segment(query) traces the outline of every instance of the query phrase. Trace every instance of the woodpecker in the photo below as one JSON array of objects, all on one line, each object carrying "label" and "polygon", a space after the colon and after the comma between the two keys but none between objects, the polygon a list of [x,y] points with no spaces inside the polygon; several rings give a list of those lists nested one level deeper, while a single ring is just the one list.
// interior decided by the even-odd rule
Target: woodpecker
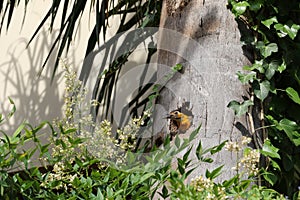
[{"label": "woodpecker", "polygon": [[169,120],[170,118],[170,123],[169,128],[171,136],[171,140],[177,134],[184,133],[191,127],[193,119],[193,115],[191,111],[187,106],[189,106],[189,103],[185,102],[181,107],[175,110],[171,111],[167,117]]}]

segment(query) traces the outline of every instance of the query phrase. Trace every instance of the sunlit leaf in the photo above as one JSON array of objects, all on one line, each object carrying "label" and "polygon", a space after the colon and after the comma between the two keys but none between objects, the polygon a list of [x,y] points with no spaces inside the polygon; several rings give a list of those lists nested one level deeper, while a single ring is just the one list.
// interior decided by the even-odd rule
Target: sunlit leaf
[{"label": "sunlit leaf", "polygon": [[189,141],[191,141],[195,139],[198,134],[201,127],[201,125],[199,126],[191,133],[189,137]]},{"label": "sunlit leaf", "polygon": [[211,155],[212,155],[216,153],[221,151],[225,145],[227,141],[227,140],[218,145],[213,147],[213,149],[212,147],[210,151]]},{"label": "sunlit leaf", "polygon": [[241,82],[242,84],[246,84],[250,82],[251,84],[256,78],[256,74],[255,72],[251,72],[246,74],[240,73],[242,72],[237,72],[238,78]]},{"label": "sunlit leaf", "polygon": [[236,3],[233,5],[233,10],[236,16],[243,14],[246,10],[249,5],[249,3],[245,1],[240,2]]},{"label": "sunlit leaf", "polygon": [[286,68],[286,64],[283,60],[283,62],[278,68],[278,70],[281,74]]},{"label": "sunlit leaf", "polygon": [[12,117],[16,111],[16,107],[14,101],[9,97],[7,98],[9,99],[11,106],[12,104],[12,107],[8,115],[8,118]]},{"label": "sunlit leaf", "polygon": [[276,175],[270,172],[264,171],[266,172],[262,173],[263,176],[266,181],[268,181],[268,183],[272,185],[272,186],[276,183],[278,179]]},{"label": "sunlit leaf", "polygon": [[254,93],[256,96],[258,98],[263,101],[268,95],[270,90],[270,82],[266,80],[260,83],[256,82],[255,83],[254,85],[253,83]]},{"label": "sunlit leaf", "polygon": [[245,70],[252,71],[256,69],[257,70],[261,73],[264,73],[265,69],[264,70],[264,65],[263,60],[257,60],[250,66],[244,66],[243,69]]},{"label": "sunlit leaf", "polygon": [[267,68],[265,74],[268,80],[270,80],[274,75],[278,68],[278,62],[274,61],[272,61],[272,62],[267,65],[266,64]]},{"label": "sunlit leaf", "polygon": [[275,147],[271,144],[270,140],[266,140],[263,145],[263,147],[260,151],[260,153],[266,156],[268,156],[272,158],[279,158],[280,160],[280,155],[278,153],[279,149]]},{"label": "sunlit leaf", "polygon": [[262,7],[263,5],[263,1],[257,0],[255,1],[251,1],[250,7],[249,8],[250,10],[255,12],[259,11]]},{"label": "sunlit leaf", "polygon": [[286,23],[288,24],[281,24],[279,23],[274,26],[277,31],[278,36],[280,37],[284,37],[288,35],[291,39],[294,39],[297,35],[298,31],[300,28],[300,26],[296,24],[292,23],[294,22],[289,21],[289,22]]},{"label": "sunlit leaf", "polygon": [[259,41],[256,46],[260,51],[260,52],[264,58],[269,57],[273,52],[277,52],[278,51],[278,47],[276,43],[271,43],[267,45],[265,45],[265,43],[261,41]]},{"label": "sunlit leaf", "polygon": [[297,91],[290,87],[289,86],[286,90],[286,92],[288,95],[295,103],[300,104],[300,98]]},{"label": "sunlit leaf", "polygon": [[248,111],[248,107],[254,105],[254,104],[251,100],[247,100],[242,103],[236,102],[238,101],[232,101],[226,106],[229,108],[233,109],[235,114],[235,115],[240,116],[244,114]]},{"label": "sunlit leaf", "polygon": [[207,177],[205,178],[210,178],[211,180],[217,177],[221,174],[222,169],[224,165],[221,166],[215,169],[211,172],[207,170],[206,171],[205,176]]},{"label": "sunlit leaf", "polygon": [[297,146],[299,146],[300,144],[300,133],[298,132],[299,128],[299,127],[296,122],[286,119],[282,119],[279,123],[279,127],[282,128],[292,142]]},{"label": "sunlit leaf", "polygon": [[278,21],[277,22],[277,17],[275,16],[272,17],[266,20],[262,21],[262,25],[263,24],[270,29],[270,27],[273,23],[277,23]]}]

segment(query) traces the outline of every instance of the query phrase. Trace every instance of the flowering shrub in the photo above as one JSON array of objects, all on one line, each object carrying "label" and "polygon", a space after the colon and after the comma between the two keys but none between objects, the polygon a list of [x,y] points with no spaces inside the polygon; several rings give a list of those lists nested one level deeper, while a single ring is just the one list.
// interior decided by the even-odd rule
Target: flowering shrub
[{"label": "flowering shrub", "polygon": [[[11,137],[3,132],[0,144],[0,199],[151,199],[160,197],[164,198],[181,199],[285,199],[276,192],[254,184],[258,170],[257,165],[259,153],[245,146],[250,142],[248,138],[243,138],[241,142],[224,142],[208,149],[202,149],[201,140],[196,149],[196,155],[199,165],[204,162],[210,163],[214,161],[209,156],[222,150],[224,146],[230,151],[239,155],[243,151],[242,157],[238,160],[236,169],[237,173],[234,177],[221,183],[214,181],[222,172],[222,166],[218,167],[212,171],[206,171],[205,175],[200,175],[187,184],[186,180],[196,167],[191,165],[190,155],[193,147],[190,142],[195,139],[200,128],[191,133],[188,139],[175,138],[173,144],[168,137],[161,148],[153,148],[149,154],[143,154],[143,151],[131,152],[136,145],[135,140],[140,126],[144,123],[144,118],[149,116],[150,112],[146,111],[142,117],[132,120],[122,129],[118,130],[117,134],[113,134],[110,122],[104,120],[98,124],[88,112],[90,107],[97,105],[95,101],[84,105],[86,90],[81,87],[81,83],[76,78],[76,74],[66,65],[66,78],[65,115],[62,119],[57,119],[52,123],[44,122],[35,128],[24,122]],[[51,136],[50,143],[44,144],[39,139],[39,132],[47,127]],[[43,163],[42,167],[34,165],[31,161],[36,155]],[[22,145],[27,142],[31,142],[33,148],[21,151]],[[175,156],[177,160],[177,169],[172,168]],[[181,151],[186,151],[182,157],[176,157]],[[12,100],[10,100],[13,106],[12,112],[8,115],[13,115],[15,108]],[[142,154],[147,162],[143,163],[140,159]],[[18,166],[21,171],[10,171]],[[1,114],[0,122],[5,121]],[[119,168],[123,165],[128,167]]]}]

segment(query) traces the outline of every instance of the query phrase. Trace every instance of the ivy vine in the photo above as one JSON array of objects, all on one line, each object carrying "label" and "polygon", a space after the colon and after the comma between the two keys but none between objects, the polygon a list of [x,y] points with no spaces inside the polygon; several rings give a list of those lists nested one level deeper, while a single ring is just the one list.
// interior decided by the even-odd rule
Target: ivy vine
[{"label": "ivy vine", "polygon": [[[284,1],[272,0],[228,0],[228,7],[234,15],[239,25],[246,28],[241,29],[241,39],[246,48],[251,50],[252,60],[252,65],[243,67],[243,72],[237,73],[239,79],[242,83],[251,85],[250,93],[250,98],[244,102],[240,103],[234,100],[227,106],[232,108],[237,115],[247,114],[251,134],[256,141],[257,148],[261,148],[261,153],[267,158],[264,166],[263,177],[263,184],[268,185],[278,191],[287,195],[291,198],[299,192],[300,178],[300,99],[299,95],[300,89],[300,35],[298,34],[300,27],[300,2],[297,0],[288,0]],[[258,119],[254,120],[254,110],[259,111]],[[257,127],[257,120],[259,121],[260,127]]]}]

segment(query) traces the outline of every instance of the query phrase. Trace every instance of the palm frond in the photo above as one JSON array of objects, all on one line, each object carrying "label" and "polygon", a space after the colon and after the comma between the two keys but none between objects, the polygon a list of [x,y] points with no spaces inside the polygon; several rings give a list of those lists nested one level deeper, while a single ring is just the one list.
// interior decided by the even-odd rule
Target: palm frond
[{"label": "palm frond", "polygon": [[[92,57],[101,51],[104,52],[103,64],[109,60],[107,71],[103,79],[97,81],[93,89],[93,98],[97,99],[100,103],[105,105],[100,113],[107,118],[109,109],[111,107],[112,97],[115,92],[115,87],[120,75],[120,71],[134,50],[149,37],[155,33],[149,31],[145,33],[136,31],[128,34],[120,48],[113,43],[119,39],[114,37],[106,41],[106,35],[108,24],[108,20],[113,16],[120,16],[120,23],[118,28],[116,34],[132,30],[136,28],[151,27],[157,27],[159,24],[162,0],[120,0],[116,2],[112,0],[111,1],[103,0],[93,0],[87,12],[91,12],[93,8],[95,11],[96,22],[88,41],[85,53],[86,57]],[[57,48],[56,59],[52,73],[52,79],[56,74],[60,59],[64,52],[68,51],[70,46],[76,35],[76,28],[80,21],[82,15],[85,11],[88,4],[88,0],[75,0],[71,1],[67,0],[63,1],[57,0],[53,0],[51,5],[47,12],[30,39],[27,46],[31,44],[43,27],[50,21],[49,29],[51,33],[54,27],[54,23],[58,20],[58,12],[60,5],[62,9],[59,32],[54,41],[41,67],[40,73],[42,73],[50,57]],[[0,29],[0,34],[5,20],[7,20],[6,29],[8,29],[12,19],[15,7],[19,4],[20,0],[12,0],[8,1],[0,1],[0,12],[1,16]],[[85,61],[80,74],[80,78],[85,84],[89,77],[91,69],[91,65],[90,61]],[[151,88],[148,86],[138,90],[142,94],[138,94],[130,104],[131,105],[141,106],[140,102],[144,101],[142,93],[147,91]],[[148,49],[147,63],[151,57],[155,51]],[[105,42],[105,46],[100,46],[101,33]],[[98,73],[99,77],[105,69],[102,67]],[[29,0],[25,0],[25,8],[27,7]],[[136,113],[137,109],[132,109],[132,113]],[[26,8],[24,14],[23,23],[26,15]],[[116,54],[116,57],[110,56],[110,54]],[[100,110],[94,110],[98,114]],[[98,47],[98,50],[94,50]]]}]

